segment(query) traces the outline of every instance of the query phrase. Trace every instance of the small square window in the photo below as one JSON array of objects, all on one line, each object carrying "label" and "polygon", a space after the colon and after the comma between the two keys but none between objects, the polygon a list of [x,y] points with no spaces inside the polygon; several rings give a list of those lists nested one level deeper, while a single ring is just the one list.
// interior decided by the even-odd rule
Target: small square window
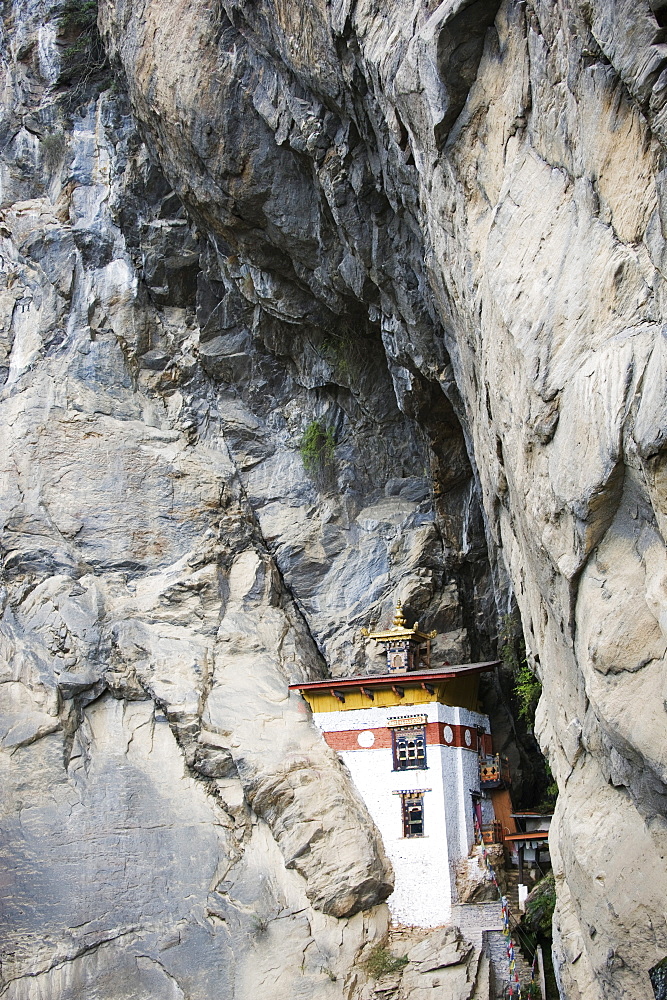
[{"label": "small square window", "polygon": [[394,770],[423,769],[427,768],[426,757],[426,739],[424,726],[416,726],[396,729],[392,730]]},{"label": "small square window", "polygon": [[407,794],[402,797],[403,829],[403,834],[405,838],[422,837],[424,834],[423,794]]}]

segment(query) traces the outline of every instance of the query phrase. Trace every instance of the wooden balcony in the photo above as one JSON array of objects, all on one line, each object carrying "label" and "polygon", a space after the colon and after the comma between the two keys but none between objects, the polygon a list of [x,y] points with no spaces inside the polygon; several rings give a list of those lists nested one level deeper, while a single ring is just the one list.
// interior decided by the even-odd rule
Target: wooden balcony
[{"label": "wooden balcony", "polygon": [[481,787],[487,789],[508,787],[511,783],[511,779],[509,765],[507,758],[498,754],[480,760],[480,781]]}]

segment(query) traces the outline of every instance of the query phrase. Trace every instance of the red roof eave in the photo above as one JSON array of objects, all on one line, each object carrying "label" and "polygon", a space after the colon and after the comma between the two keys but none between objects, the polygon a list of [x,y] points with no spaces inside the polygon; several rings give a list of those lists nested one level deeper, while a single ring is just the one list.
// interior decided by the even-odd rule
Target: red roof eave
[{"label": "red roof eave", "polygon": [[500,662],[499,660],[473,664],[466,664],[444,670],[431,669],[426,671],[418,671],[380,675],[366,675],[343,678],[331,678],[288,685],[290,690],[313,691],[335,688],[399,686],[409,683],[426,683],[454,679],[458,676],[472,675],[493,669]]}]

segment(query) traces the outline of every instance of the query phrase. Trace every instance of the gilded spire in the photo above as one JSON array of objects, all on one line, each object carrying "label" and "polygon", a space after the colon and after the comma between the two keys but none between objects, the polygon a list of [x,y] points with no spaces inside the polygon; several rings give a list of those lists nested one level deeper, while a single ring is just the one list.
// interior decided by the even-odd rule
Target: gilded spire
[{"label": "gilded spire", "polygon": [[401,600],[398,600],[396,606],[393,622],[394,628],[398,630],[404,630],[406,621],[403,613]]},{"label": "gilded spire", "polygon": [[403,611],[402,600],[398,600],[396,606],[391,628],[386,630],[372,631],[364,627],[360,630],[363,636],[383,642],[393,641],[398,638],[402,638],[415,641],[431,639],[435,638],[436,634],[435,630],[428,633],[424,633],[419,630],[419,622],[415,622],[411,628],[406,625],[406,620]]}]

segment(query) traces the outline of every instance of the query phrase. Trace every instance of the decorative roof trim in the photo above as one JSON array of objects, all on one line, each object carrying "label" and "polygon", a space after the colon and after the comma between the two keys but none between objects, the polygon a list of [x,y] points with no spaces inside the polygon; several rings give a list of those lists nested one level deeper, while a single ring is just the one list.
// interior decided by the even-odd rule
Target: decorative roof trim
[{"label": "decorative roof trim", "polygon": [[379,675],[358,675],[351,677],[327,678],[290,684],[288,690],[311,691],[357,687],[391,687],[396,684],[406,688],[419,687],[424,683],[452,680],[459,676],[466,676],[491,670],[500,664],[499,660],[448,667],[444,670],[432,669],[423,671],[401,672]]}]

